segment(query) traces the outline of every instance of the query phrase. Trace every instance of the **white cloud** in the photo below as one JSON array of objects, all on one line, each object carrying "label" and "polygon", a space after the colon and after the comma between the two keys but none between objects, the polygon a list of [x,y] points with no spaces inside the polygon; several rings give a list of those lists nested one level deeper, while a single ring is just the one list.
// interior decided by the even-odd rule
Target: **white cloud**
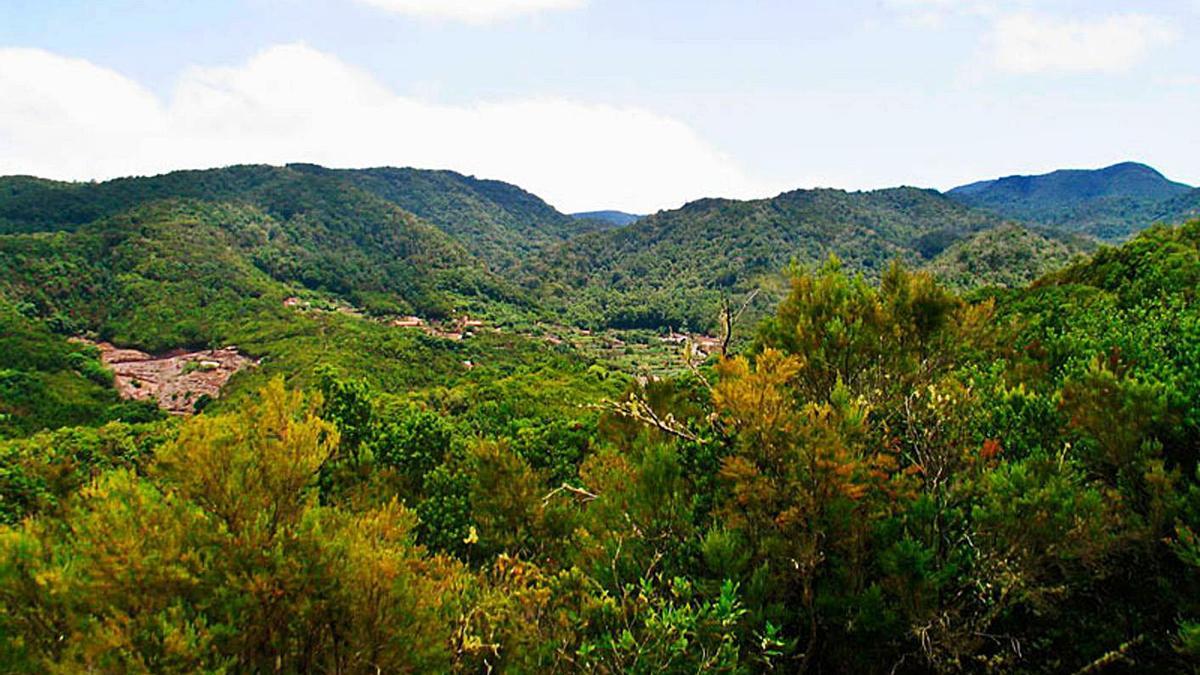
[{"label": "white cloud", "polygon": [[588,0],[356,0],[360,3],[368,5],[387,11],[410,16],[446,20],[461,21],[474,24],[483,24],[523,14],[531,14],[549,10],[577,9],[585,5]]},{"label": "white cloud", "polygon": [[750,178],[685,124],[643,109],[585,103],[555,98],[491,101],[468,105],[443,105],[394,94],[366,73],[302,44],[270,48],[236,67],[194,68],[182,74],[171,97],[164,101],[124,76],[90,63],[34,49],[0,49],[0,174],[25,173],[63,179],[94,179],[242,163],[314,162],[337,167],[392,165],[450,169],[515,182],[568,211],[604,207],[646,212],[703,196],[763,196],[771,190]]},{"label": "white cloud", "polygon": [[1140,14],[1123,14],[1092,21],[1064,20],[1032,13],[1019,13],[1001,17],[995,23],[990,40],[991,55],[994,65],[1003,71],[1017,73],[1062,72],[1119,72],[1128,70],[1142,61],[1156,47],[1173,42],[1178,38],[1178,32],[1167,22],[1157,17]]}]

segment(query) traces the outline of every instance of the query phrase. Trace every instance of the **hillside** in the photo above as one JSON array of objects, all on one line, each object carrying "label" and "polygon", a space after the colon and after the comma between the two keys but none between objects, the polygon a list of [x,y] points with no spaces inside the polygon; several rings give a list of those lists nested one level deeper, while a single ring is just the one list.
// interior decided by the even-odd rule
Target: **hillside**
[{"label": "hillside", "polygon": [[192,346],[215,346],[228,336],[231,323],[280,306],[290,290],[253,261],[284,267],[293,253],[279,223],[257,209],[186,201],[156,202],[83,226],[73,232],[0,235],[0,295],[27,304],[59,332],[71,335],[92,331],[105,340],[155,351]]},{"label": "hillside", "polygon": [[950,287],[963,290],[990,285],[1010,287],[1020,287],[1047,273],[1063,267],[1073,259],[1095,248],[1091,241],[1081,238],[1054,237],[1014,224],[1008,224],[977,233],[951,245],[927,264],[925,268]]},{"label": "hillside", "polygon": [[1154,222],[1171,223],[1179,223],[1200,217],[1200,188],[1196,188],[1171,199],[1160,203],[1154,215]]},{"label": "hillside", "polygon": [[[239,214],[227,223],[219,215],[209,224],[229,235],[237,254],[276,281],[303,288],[331,293],[371,310],[444,315],[456,304],[455,295],[482,298],[507,297],[508,293],[456,240],[394,204],[335,177],[290,169],[262,166],[237,166],[224,169],[176,172],[154,177],[121,179],[100,183],[63,183],[18,177],[0,178],[0,234],[86,231],[93,238],[106,227],[98,223],[165,200],[188,200],[195,204],[219,206],[217,213]],[[251,211],[261,224],[246,231],[239,219]],[[136,216],[126,229],[137,227]],[[187,249],[172,252],[186,257]]]},{"label": "hillside", "polygon": [[1161,216],[1177,223],[1182,214],[1163,210],[1161,205],[1190,191],[1192,187],[1169,180],[1156,170],[1143,164],[1127,162],[1096,170],[1061,170],[1042,175],[1009,177],[978,182],[952,189],[946,193],[949,197],[969,206],[985,209],[1006,218],[1055,227],[1111,240],[1122,239]]},{"label": "hillside", "polygon": [[[1085,286],[1098,289],[1111,296],[1124,308],[1161,302],[1168,298],[1178,299],[1181,306],[1194,307],[1200,298],[1200,219],[1177,227],[1158,225],[1148,228],[1123,246],[1102,248],[1091,257],[1046,275],[1033,283],[1031,292],[1040,292],[1046,289]],[[1200,329],[1200,323],[1191,327]]]},{"label": "hillside", "polygon": [[875,279],[896,258],[917,265],[941,252],[949,244],[972,233],[1002,223],[1000,218],[962,206],[935,192],[910,187],[869,192],[848,192],[837,190],[797,190],[769,199],[746,201],[707,199],[649,216],[623,228],[578,237],[548,255],[532,268],[552,297],[567,304],[575,321],[622,327],[689,326],[696,329],[710,329],[722,294],[741,294],[765,284],[776,299],[783,288],[779,272],[793,261],[809,266],[835,255],[850,268]]},{"label": "hillside", "polygon": [[[133,422],[156,418],[157,408],[122,401],[113,387],[113,373],[101,365],[95,348],[67,341],[69,336],[82,335],[176,360],[174,370],[213,367],[211,352],[184,356],[183,351],[233,346],[258,364],[234,375],[216,408],[233,405],[277,375],[297,385],[313,386],[325,367],[348,373],[386,391],[407,394],[465,383],[469,388],[511,377],[511,386],[521,386],[532,373],[574,373],[559,385],[543,385],[539,391],[554,406],[574,406],[575,377],[590,364],[568,350],[557,350],[545,342],[484,328],[470,338],[391,325],[388,320],[358,313],[347,300],[385,312],[423,311],[428,319],[442,308],[475,309],[509,305],[479,292],[489,286],[469,286],[470,277],[453,268],[421,267],[426,278],[410,284],[409,260],[391,257],[370,238],[345,241],[337,232],[307,230],[311,222],[280,221],[253,205],[170,199],[150,202],[67,231],[0,235],[0,363],[0,439],[61,426],[95,426],[114,420]],[[360,267],[361,274],[344,268],[340,295],[320,282],[307,289],[302,282],[326,268]],[[191,412],[193,391],[172,410]],[[486,282],[483,271],[465,270]],[[585,385],[610,386],[595,378]]]},{"label": "hillside", "polygon": [[118,420],[136,422],[158,419],[162,415],[155,407],[121,400],[113,386],[113,375],[102,367],[95,350],[55,334],[42,322],[33,317],[34,309],[29,303],[14,304],[0,296],[0,439],[26,435],[42,429],[69,426],[96,425]]},{"label": "hillside", "polygon": [[591,228],[559,212],[540,198],[514,185],[494,180],[484,180],[450,171],[387,167],[356,170],[334,170],[316,166],[295,164],[288,168],[307,174],[336,177],[363,190],[387,200],[431,223],[453,237],[492,270],[509,270],[532,253]]}]

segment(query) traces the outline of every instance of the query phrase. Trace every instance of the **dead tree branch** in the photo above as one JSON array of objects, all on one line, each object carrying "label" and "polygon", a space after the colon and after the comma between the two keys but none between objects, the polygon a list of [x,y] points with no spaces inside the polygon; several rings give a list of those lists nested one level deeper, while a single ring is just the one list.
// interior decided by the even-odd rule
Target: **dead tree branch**
[{"label": "dead tree branch", "polygon": [[637,395],[631,395],[629,399],[623,402],[603,401],[597,405],[590,405],[589,408],[599,410],[637,421],[654,427],[666,434],[691,442],[702,444],[706,442],[677,421],[672,414],[668,414],[664,417],[660,417],[647,402]]},{"label": "dead tree branch", "polygon": [[760,291],[762,289],[755,289],[749,294],[735,314],[727,298],[723,299],[722,304],[722,327],[724,335],[722,339],[721,348],[722,357],[727,357],[729,348],[731,344],[735,327],[742,315],[748,308]]},{"label": "dead tree branch", "polygon": [[582,488],[572,486],[564,482],[557,488],[548,493],[542,499],[544,505],[556,495],[563,492],[566,492],[578,498],[583,503],[589,502],[599,498],[599,495],[588,491]]}]

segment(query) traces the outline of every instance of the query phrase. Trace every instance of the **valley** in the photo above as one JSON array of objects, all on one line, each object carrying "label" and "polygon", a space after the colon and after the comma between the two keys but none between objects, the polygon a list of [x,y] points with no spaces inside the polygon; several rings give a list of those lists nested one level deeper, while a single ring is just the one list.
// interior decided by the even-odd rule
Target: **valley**
[{"label": "valley", "polygon": [[1200,0],[887,0],[710,2],[613,0],[0,1],[0,675],[1200,675],[1200,58]]},{"label": "valley", "polygon": [[441,170],[250,165],[90,183],[0,177],[0,665],[16,672],[255,672],[897,672],[1057,673],[1128,658],[1160,672],[1181,672],[1199,648],[1200,520],[1200,228],[1187,187],[1129,162],[1106,169],[984,181],[958,189],[792,190],[764,200],[703,199],[645,216],[608,211],[568,215],[518,186]]}]

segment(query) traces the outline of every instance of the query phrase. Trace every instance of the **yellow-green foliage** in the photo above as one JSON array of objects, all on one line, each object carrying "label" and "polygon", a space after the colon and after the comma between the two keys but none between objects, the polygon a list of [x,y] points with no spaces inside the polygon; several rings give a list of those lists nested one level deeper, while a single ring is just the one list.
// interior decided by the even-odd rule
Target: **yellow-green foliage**
[{"label": "yellow-green foliage", "polygon": [[189,420],[62,429],[0,444],[0,663],[14,672],[728,672],[1060,673],[1124,666],[1148,672],[1189,672],[1200,649],[1200,470],[1200,316],[1195,289],[1200,223],[1173,230],[1153,228],[1133,242],[1021,289],[989,291],[979,300],[960,298],[927,274],[892,265],[875,284],[830,265],[795,275],[789,295],[746,352],[692,366],[680,378],[626,382],[560,351],[493,334],[450,346],[353,317],[308,316],[247,327],[250,343],[278,356],[235,383],[233,395]]},{"label": "yellow-green foliage", "polygon": [[337,448],[337,430],[314,415],[318,402],[286,390],[277,379],[264,390],[260,401],[233,415],[196,418],[183,426],[177,439],[164,445],[146,480],[124,468],[105,473],[71,499],[60,520],[34,519],[0,533],[0,602],[4,606],[5,661],[35,670],[180,671],[235,669],[300,671],[435,670],[448,666],[449,624],[441,617],[443,597],[434,591],[455,566],[427,559],[413,541],[414,516],[395,500],[353,515],[319,505],[315,488],[318,471]]}]

